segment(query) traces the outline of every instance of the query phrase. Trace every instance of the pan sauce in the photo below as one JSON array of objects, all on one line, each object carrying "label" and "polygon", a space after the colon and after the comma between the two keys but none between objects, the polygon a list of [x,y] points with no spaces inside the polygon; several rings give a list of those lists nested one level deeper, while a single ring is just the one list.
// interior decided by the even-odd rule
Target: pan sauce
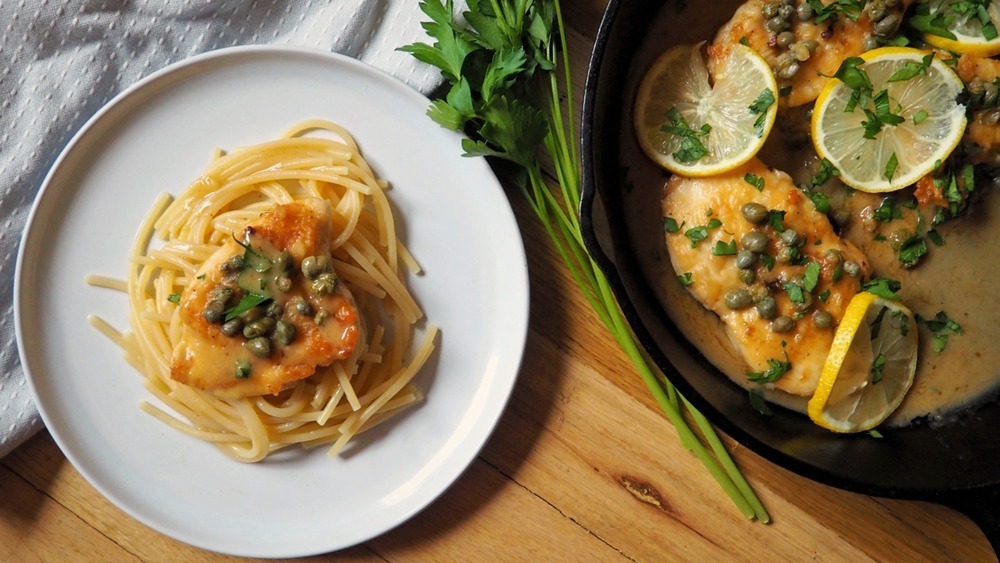
[{"label": "pan sauce", "polygon": [[[897,426],[925,416],[935,420],[988,395],[1000,387],[1000,292],[1000,261],[992,257],[1000,241],[1000,196],[991,193],[981,194],[963,216],[940,225],[936,229],[946,243],[941,247],[928,243],[929,252],[915,269],[903,269],[889,241],[875,241],[875,231],[889,237],[894,230],[915,229],[915,212],[904,208],[904,218],[878,226],[870,216],[884,196],[836,189],[829,193],[832,207],[848,218],[840,234],[868,255],[875,275],[897,279],[903,284],[900,294],[906,306],[924,318],[932,318],[941,310],[963,327],[963,335],[952,335],[941,353],[932,350],[933,335],[922,325],[919,330],[920,352],[915,383],[901,406],[886,422]],[[626,190],[624,200],[630,238],[644,274],[657,292],[658,299],[679,329],[711,362],[737,384],[747,387],[746,366],[734,349],[718,316],[703,308],[677,280],[664,245],[663,222],[659,213],[663,186],[670,174],[649,161],[636,145],[631,127],[631,103],[636,85],[654,57],[673,44],[698,42],[714,36],[716,30],[727,21],[740,2],[715,4],[716,11],[693,6],[678,12],[677,3],[667,4],[656,19],[630,71],[623,121],[621,159]],[[800,132],[808,130],[808,114],[783,109],[763,151],[758,156],[768,165],[790,173],[797,182],[807,181],[819,166],[810,143]],[[777,392],[766,395],[769,400],[804,412],[806,399]],[[893,195],[899,202],[913,195],[909,187]],[[933,211],[923,210],[924,219],[929,222]]]}]

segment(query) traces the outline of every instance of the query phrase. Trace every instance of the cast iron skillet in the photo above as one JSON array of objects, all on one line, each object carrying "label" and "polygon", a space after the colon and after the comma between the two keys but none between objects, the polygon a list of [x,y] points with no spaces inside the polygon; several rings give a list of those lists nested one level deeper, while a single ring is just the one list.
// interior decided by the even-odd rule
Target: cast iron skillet
[{"label": "cast iron skillet", "polygon": [[624,94],[627,72],[649,25],[664,4],[664,0],[611,0],[600,28],[592,56],[583,105],[583,144],[584,188],[581,212],[587,247],[608,278],[626,316],[646,351],[677,388],[724,432],[763,457],[794,472],[829,485],[869,495],[930,501],[948,505],[971,517],[985,533],[997,554],[1000,549],[1000,401],[989,402],[940,427],[920,425],[889,431],[880,441],[867,436],[841,436],[819,429],[802,415],[774,407],[775,415],[767,418],[750,409],[746,392],[730,382],[684,339],[660,306],[650,283],[639,268],[636,249],[631,243],[623,210],[624,187],[621,176],[618,152],[624,104],[631,103]]}]

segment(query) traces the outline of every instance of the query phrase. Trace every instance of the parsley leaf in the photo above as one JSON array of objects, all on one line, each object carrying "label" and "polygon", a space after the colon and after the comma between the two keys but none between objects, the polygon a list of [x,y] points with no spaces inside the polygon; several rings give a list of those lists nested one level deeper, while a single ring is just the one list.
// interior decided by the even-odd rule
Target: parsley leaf
[{"label": "parsley leaf", "polygon": [[786,352],[784,361],[772,359],[767,360],[769,368],[761,372],[746,372],[749,381],[759,383],[768,383],[776,381],[782,377],[786,373],[790,370],[791,365]]},{"label": "parsley leaf", "polygon": [[821,269],[820,264],[814,261],[810,261],[806,266],[803,278],[803,286],[805,290],[811,292],[817,286]]},{"label": "parsley leaf", "polygon": [[672,107],[667,112],[668,123],[661,126],[661,131],[682,137],[680,148],[672,154],[680,163],[690,164],[708,155],[709,151],[700,140],[710,134],[711,126],[706,123],[697,131],[693,130],[676,108]]},{"label": "parsley leaf", "polygon": [[718,256],[735,255],[738,251],[736,242],[733,238],[729,243],[725,243],[722,241],[717,241],[715,246],[712,250],[712,254]]},{"label": "parsley leaf", "polygon": [[663,220],[664,230],[668,233],[677,233],[680,229],[680,227],[674,218],[670,217],[664,217]]},{"label": "parsley leaf", "polygon": [[863,284],[860,289],[881,297],[899,302],[900,298],[896,292],[900,290],[902,284],[898,281],[890,278],[879,277],[881,278],[875,278]]},{"label": "parsley leaf", "polygon": [[870,369],[871,380],[873,384],[879,384],[884,378],[883,370],[885,365],[886,359],[884,354],[880,352],[873,362]]},{"label": "parsley leaf", "polygon": [[181,298],[181,294],[177,293],[173,294],[169,294],[166,299],[170,302],[175,303],[175,304],[180,302]]},{"label": "parsley leaf", "polygon": [[765,187],[765,180],[761,177],[751,173],[744,174],[744,181],[754,187],[759,191],[763,191]]},{"label": "parsley leaf", "polygon": [[925,325],[931,332],[934,336],[932,347],[936,354],[942,352],[945,348],[948,341],[949,335],[961,335],[963,331],[962,327],[957,323],[950,319],[945,312],[939,310],[934,319],[925,319],[918,314],[916,317],[916,323]]},{"label": "parsley leaf", "polygon": [[775,100],[774,93],[769,88],[765,88],[748,108],[752,114],[757,115],[754,125],[758,138],[763,137],[764,131],[764,126],[766,121],[768,109],[774,104]]},{"label": "parsley leaf", "polygon": [[898,167],[898,158],[896,152],[893,152],[889,158],[885,166],[884,175],[885,179],[891,182],[891,181]]},{"label": "parsley leaf", "polygon": [[686,272],[676,276],[679,282],[684,286],[689,286],[693,283],[692,274],[691,272]]},{"label": "parsley leaf", "polygon": [[253,292],[247,292],[240,300],[237,304],[225,312],[225,320],[228,321],[271,299],[270,297]]},{"label": "parsley leaf", "polygon": [[927,74],[927,70],[930,66],[934,58],[934,53],[929,53],[921,59],[921,62],[912,61],[908,61],[888,78],[886,82],[896,82],[909,80],[918,76]]}]

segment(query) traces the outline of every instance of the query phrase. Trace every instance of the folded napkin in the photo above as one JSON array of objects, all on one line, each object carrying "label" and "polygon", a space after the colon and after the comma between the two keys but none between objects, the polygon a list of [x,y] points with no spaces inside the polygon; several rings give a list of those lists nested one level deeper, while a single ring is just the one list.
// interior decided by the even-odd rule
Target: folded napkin
[{"label": "folded napkin", "polygon": [[167,2],[159,0],[24,0],[0,3],[0,277],[0,458],[43,426],[26,385],[16,348],[12,304],[15,259],[20,236],[31,204],[45,174],[72,135],[110,98],[139,79],[169,64],[202,52],[240,44],[290,44],[324,49],[352,56],[390,73],[426,94],[441,82],[439,72],[395,48],[416,41],[427,41],[419,22],[425,20],[416,0],[221,0],[190,0]]}]

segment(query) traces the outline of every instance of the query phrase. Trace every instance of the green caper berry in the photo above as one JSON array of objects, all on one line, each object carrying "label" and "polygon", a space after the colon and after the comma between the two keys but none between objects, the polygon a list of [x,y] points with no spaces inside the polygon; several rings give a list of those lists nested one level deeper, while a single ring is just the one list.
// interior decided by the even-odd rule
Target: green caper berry
[{"label": "green caper berry", "polygon": [[233,295],[233,290],[229,287],[225,285],[218,285],[209,292],[209,300],[221,302],[224,306],[229,302]]},{"label": "green caper berry", "polygon": [[314,322],[318,325],[322,325],[329,317],[329,313],[325,310],[321,310],[317,312],[314,318]]},{"label": "green caper berry", "polygon": [[901,228],[888,233],[890,234],[886,237],[892,249],[899,250],[905,242],[912,237],[912,233],[909,229]]},{"label": "green caper berry", "polygon": [[275,279],[275,287],[284,294],[290,291],[292,287],[292,281],[289,277],[285,276],[280,276]]},{"label": "green caper berry", "polygon": [[860,265],[855,262],[851,261],[846,261],[843,265],[843,269],[846,274],[851,277],[857,277],[860,273]]},{"label": "green caper berry", "polygon": [[[1000,123],[1000,108],[994,108],[983,112],[981,118],[983,122],[987,125],[995,125]],[[994,179],[998,178],[999,176],[994,176]]]},{"label": "green caper berry", "polygon": [[769,19],[774,17],[778,15],[778,11],[781,6],[781,3],[772,1],[764,4],[761,9],[761,13],[765,19]]},{"label": "green caper berry", "polygon": [[998,100],[1000,97],[1000,88],[998,88],[996,84],[991,82],[985,85],[982,103],[983,107],[992,107],[996,105]]},{"label": "green caper berry", "polygon": [[740,209],[743,216],[748,222],[755,225],[765,223],[768,219],[768,209],[759,203],[750,202],[742,205]]},{"label": "green caper berry", "polygon": [[801,243],[801,238],[799,234],[795,229],[787,228],[781,233],[780,238],[783,243],[788,246],[795,246]]},{"label": "green caper berry", "polygon": [[756,272],[752,269],[739,269],[738,272],[738,276],[741,282],[748,285],[753,284],[756,280]]},{"label": "green caper berry", "polygon": [[299,297],[294,303],[294,307],[295,311],[301,315],[306,316],[313,314],[313,309],[309,302]]},{"label": "green caper berry", "polygon": [[244,321],[248,323],[259,319],[265,316],[263,307],[254,307],[248,310],[241,315]]},{"label": "green caper berry", "polygon": [[322,272],[318,265],[316,256],[311,256],[304,258],[301,264],[301,270],[304,276],[308,279],[314,279]]},{"label": "green caper berry", "polygon": [[868,3],[867,8],[871,21],[876,22],[882,20],[888,12],[886,2],[879,0],[872,0]]},{"label": "green caper berry", "polygon": [[795,36],[793,32],[788,31],[784,31],[777,35],[776,41],[777,45],[785,49],[795,41]]},{"label": "green caper berry", "polygon": [[339,281],[335,275],[331,273],[322,273],[312,282],[312,291],[319,294],[328,295],[335,292]]},{"label": "green caper berry", "polygon": [[814,53],[818,49],[819,45],[818,41],[812,40],[807,40],[800,42],[810,53]]},{"label": "green caper berry", "polygon": [[232,273],[241,271],[243,269],[244,261],[243,256],[238,254],[231,257],[220,265],[220,270],[224,273]]},{"label": "green caper berry", "polygon": [[264,317],[246,324],[242,331],[245,338],[252,339],[267,335],[275,326],[275,320],[269,317]]},{"label": "green caper berry", "polygon": [[265,316],[274,319],[278,319],[283,315],[284,311],[284,307],[280,304],[272,301],[267,307],[265,311]]},{"label": "green caper berry", "polygon": [[728,290],[724,296],[724,301],[727,307],[734,310],[744,309],[752,304],[752,298],[749,292],[743,288],[736,288]]},{"label": "green caper berry", "polygon": [[760,253],[767,251],[770,243],[769,237],[765,233],[758,231],[750,231],[743,235],[741,242],[743,248],[750,251]]},{"label": "green caper berry", "polygon": [[794,329],[795,325],[795,321],[790,317],[781,315],[775,318],[771,324],[771,331],[777,333],[787,333]]},{"label": "green caper berry", "polygon": [[244,344],[245,348],[253,355],[264,358],[270,356],[271,352],[271,342],[267,337],[259,336],[261,337],[256,337],[249,340]]},{"label": "green caper berry", "polygon": [[833,315],[827,311],[818,310],[813,313],[812,318],[814,324],[817,328],[824,329],[831,328],[833,325]]},{"label": "green caper berry", "polygon": [[794,62],[777,72],[778,79],[779,78],[790,80],[796,75],[800,68],[799,62]]},{"label": "green caper berry", "polygon": [[778,315],[777,303],[775,299],[769,295],[757,302],[756,309],[760,318],[767,320],[774,320]]},{"label": "green caper berry", "polygon": [[242,332],[244,324],[241,318],[237,317],[223,323],[220,329],[223,334],[229,337],[234,337]]},{"label": "green caper berry", "polygon": [[791,18],[795,11],[795,7],[786,2],[778,9],[778,17],[779,17],[787,21]]},{"label": "green caper berry", "polygon": [[804,21],[808,21],[814,18],[814,11],[810,5],[806,3],[803,3],[798,6],[796,10],[796,14],[800,20]]},{"label": "green caper berry", "polygon": [[219,301],[209,301],[207,304],[203,312],[203,316],[206,321],[211,324],[221,324],[224,320],[225,304]]},{"label": "green caper berry", "polygon": [[901,16],[896,13],[890,13],[874,25],[874,34],[880,36],[887,37],[892,35],[898,27],[901,21]]},{"label": "green caper berry", "polygon": [[742,249],[737,253],[735,261],[737,268],[744,270],[751,268],[756,264],[758,256],[756,253],[746,249]]},{"label": "green caper berry", "polygon": [[317,262],[317,266],[321,273],[328,272],[332,271],[330,260],[327,256],[323,255],[316,256]]},{"label": "green caper berry", "polygon": [[790,28],[787,20],[782,18],[779,16],[774,16],[766,21],[765,26],[768,31],[775,35]]},{"label": "green caper berry", "polygon": [[832,248],[827,250],[824,254],[824,262],[833,268],[837,268],[842,266],[843,262],[843,255],[839,249]]},{"label": "green caper berry", "polygon": [[276,256],[272,261],[273,264],[279,272],[286,275],[290,273],[293,266],[293,258],[287,251],[283,251]]},{"label": "green caper berry", "polygon": [[778,263],[785,264],[791,264],[795,259],[796,255],[794,247],[787,246],[780,249],[776,255],[775,259]]},{"label": "green caper berry", "polygon": [[782,71],[787,68],[795,62],[794,58],[791,54],[787,52],[783,52],[776,57],[775,62],[775,70],[780,73]]},{"label": "green caper berry", "polygon": [[800,43],[795,43],[789,46],[789,52],[795,60],[799,62],[803,62],[809,59],[812,53],[809,50],[804,44]]},{"label": "green caper berry", "polygon": [[284,345],[288,345],[295,339],[296,333],[296,329],[294,325],[288,322],[282,320],[278,320],[275,326],[273,336],[276,341]]},{"label": "green caper berry", "polygon": [[872,50],[878,48],[881,44],[878,38],[874,36],[870,36],[865,39],[863,45],[863,50],[866,51]]}]

